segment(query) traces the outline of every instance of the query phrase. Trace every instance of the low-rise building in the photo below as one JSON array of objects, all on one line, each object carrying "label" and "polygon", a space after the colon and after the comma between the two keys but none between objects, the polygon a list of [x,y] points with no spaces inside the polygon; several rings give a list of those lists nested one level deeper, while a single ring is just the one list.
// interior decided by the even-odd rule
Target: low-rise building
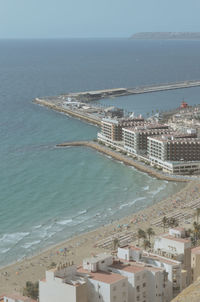
[{"label": "low-rise building", "polygon": [[85,268],[79,268],[78,271],[81,274],[86,277],[87,282],[88,298],[88,302],[97,302],[101,301],[108,302],[128,302],[128,282],[127,278],[119,274],[110,272],[108,271],[103,271],[97,270],[92,272],[84,269]]},{"label": "low-rise building", "polygon": [[183,274],[187,275],[186,282],[185,282],[187,286],[190,284],[191,280],[191,242],[190,238],[185,238],[183,231],[177,228],[173,229],[171,229],[168,234],[166,234],[160,235],[155,238],[154,247],[154,251],[161,256],[162,256],[182,262],[182,266]]},{"label": "low-rise building", "polygon": [[54,269],[46,271],[46,278],[39,281],[39,301],[42,302],[69,302],[67,301],[74,302],[88,302],[87,286],[86,281],[77,271],[76,265],[70,265],[64,264],[66,265],[61,265]]}]

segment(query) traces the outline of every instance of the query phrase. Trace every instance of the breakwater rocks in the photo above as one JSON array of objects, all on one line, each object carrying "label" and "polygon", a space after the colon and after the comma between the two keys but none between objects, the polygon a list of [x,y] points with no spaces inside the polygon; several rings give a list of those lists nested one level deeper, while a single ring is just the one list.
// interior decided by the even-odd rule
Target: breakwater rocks
[{"label": "breakwater rocks", "polygon": [[122,162],[127,165],[132,166],[141,171],[146,173],[159,179],[170,181],[183,182],[187,182],[195,179],[191,177],[187,177],[168,175],[156,170],[152,167],[144,164],[118,152],[110,149],[110,148],[93,141],[75,141],[73,142],[66,142],[59,144],[56,145],[56,147],[75,147],[82,146],[91,148],[99,152],[107,155],[118,161]]}]

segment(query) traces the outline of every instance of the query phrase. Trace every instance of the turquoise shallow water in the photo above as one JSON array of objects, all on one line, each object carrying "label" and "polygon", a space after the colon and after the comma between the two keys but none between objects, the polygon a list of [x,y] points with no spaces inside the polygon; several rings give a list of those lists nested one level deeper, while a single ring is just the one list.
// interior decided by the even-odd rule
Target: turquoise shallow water
[{"label": "turquoise shallow water", "polygon": [[[147,83],[200,78],[199,59],[199,53],[200,43],[159,43],[137,42],[122,40],[50,40],[48,41],[0,41],[0,135],[1,139],[0,150],[0,165],[1,169],[0,180],[0,265],[4,265],[28,255],[32,255],[40,250],[67,238],[77,233],[89,230],[135,211],[159,200],[181,189],[184,185],[155,179],[130,167],[124,165],[92,150],[84,148],[72,148],[60,149],[55,147],[56,143],[69,140],[92,139],[96,136],[98,128],[31,103],[35,96],[54,95],[64,92],[125,86],[124,87]],[[134,111],[144,113],[150,110],[149,106],[153,108],[158,106],[163,98],[167,100],[167,107],[171,108],[185,93],[178,95],[174,91],[169,94],[153,94],[138,97],[134,102],[129,99],[116,99],[116,103]],[[198,101],[199,89],[190,89],[192,102]],[[191,64],[183,65],[186,57]]]}]

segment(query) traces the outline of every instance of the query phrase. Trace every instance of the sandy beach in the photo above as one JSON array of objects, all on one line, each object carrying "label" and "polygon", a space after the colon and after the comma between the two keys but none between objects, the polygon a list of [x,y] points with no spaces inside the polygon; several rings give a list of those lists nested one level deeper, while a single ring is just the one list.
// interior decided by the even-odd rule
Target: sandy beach
[{"label": "sandy beach", "polygon": [[73,261],[75,264],[80,265],[83,258],[104,251],[111,252],[113,239],[115,235],[122,240],[128,240],[128,242],[137,243],[136,234],[138,228],[146,229],[151,226],[154,230],[156,234],[162,233],[163,229],[160,222],[163,216],[176,217],[179,221],[179,225],[189,228],[194,220],[195,207],[200,207],[199,193],[200,195],[200,182],[196,181],[188,182],[184,188],[174,195],[160,202],[138,212],[106,225],[88,233],[82,234],[52,247],[45,251],[31,258],[20,261],[4,268],[0,269],[0,294],[18,292],[22,292],[24,286],[27,281],[36,281],[45,277],[45,270],[47,270],[53,261],[56,263]]}]

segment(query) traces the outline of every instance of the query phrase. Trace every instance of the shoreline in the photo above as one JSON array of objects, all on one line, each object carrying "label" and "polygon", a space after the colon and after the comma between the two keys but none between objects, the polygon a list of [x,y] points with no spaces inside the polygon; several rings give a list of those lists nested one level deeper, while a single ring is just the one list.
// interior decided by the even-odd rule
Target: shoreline
[{"label": "shoreline", "polygon": [[[100,252],[111,251],[111,250],[103,248],[100,243],[104,241],[108,241],[109,237],[112,245],[112,239],[114,236],[118,236],[123,232],[126,234],[136,232],[138,228],[146,229],[151,226],[157,234],[161,233],[161,227],[152,224],[163,215],[173,214],[173,211],[181,210],[179,211],[187,212],[187,203],[193,199],[195,200],[199,197],[200,189],[200,182],[196,181],[186,183],[183,189],[163,200],[147,207],[135,213],[133,213],[118,220],[113,221],[109,224],[104,225],[88,232],[76,235],[61,242],[45,249],[39,252],[34,255],[22,260],[5,266],[0,269],[0,292],[10,293],[15,291],[21,292],[26,281],[36,281],[43,278],[46,270],[52,262],[59,263],[67,260],[74,261],[77,265],[81,264],[83,258],[90,256],[92,253],[96,254]],[[118,226],[119,224],[123,226],[127,223],[130,225],[130,229],[126,229],[123,227],[119,231]],[[59,252],[59,250],[67,247],[67,252],[66,254]],[[180,220],[180,225],[189,227],[189,225],[185,224],[183,219]]]},{"label": "shoreline", "polygon": [[187,182],[195,180],[198,180],[197,176],[196,178],[188,176],[185,177],[181,175],[176,175],[174,176],[169,174],[165,174],[161,172],[154,169],[154,168],[135,160],[133,158],[129,157],[126,156],[105,146],[93,141],[76,141],[72,142],[66,142],[59,144],[55,146],[60,148],[71,147],[79,147],[81,146],[91,148],[101,153],[111,157],[115,160],[122,162],[126,165],[131,166],[132,166],[138,170],[149,175],[158,179],[163,180],[178,182]]}]

